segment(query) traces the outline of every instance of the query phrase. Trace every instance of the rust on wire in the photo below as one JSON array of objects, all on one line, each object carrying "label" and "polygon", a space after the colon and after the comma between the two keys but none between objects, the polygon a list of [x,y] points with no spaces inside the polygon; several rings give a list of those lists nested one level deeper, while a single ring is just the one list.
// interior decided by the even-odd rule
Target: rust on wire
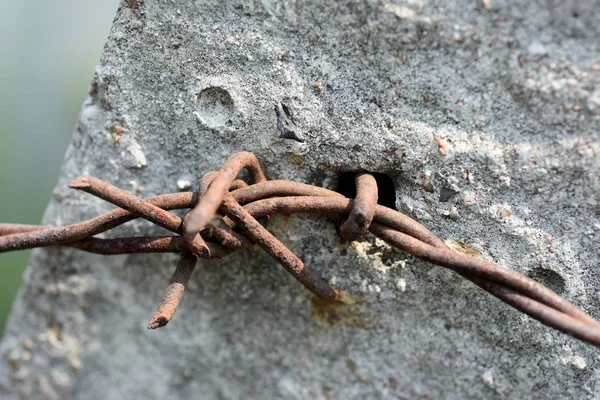
[{"label": "rust on wire", "polygon": [[[404,214],[377,204],[378,188],[374,177],[367,173],[358,174],[355,179],[357,194],[355,199],[350,199],[334,191],[296,182],[280,180],[268,181],[260,161],[252,153],[242,152],[231,156],[219,171],[206,173],[200,181],[198,192],[166,194],[143,200],[94,177],[77,178],[70,186],[101,198],[120,207],[90,220],[62,227],[9,224],[0,224],[0,252],[28,249],[38,247],[62,245],[97,254],[180,253],[181,257],[161,302],[148,327],[154,329],[166,325],[173,317],[191,276],[198,258],[220,258],[256,243],[318,298],[328,301],[344,301],[345,295],[308,267],[290,250],[264,227],[272,215],[304,213],[339,214],[346,218],[340,228],[340,235],[347,241],[357,240],[368,231],[393,246],[421,259],[452,270],[516,309],[553,328],[600,348],[600,323],[571,303],[537,282],[516,272],[487,261],[454,252],[438,237],[422,225]],[[143,218],[172,232],[172,236],[146,236],[103,239],[94,236],[137,218]],[[249,172],[251,184],[237,178],[242,168]],[[183,219],[169,210],[190,210]]]},{"label": "rust on wire", "polygon": [[354,205],[347,219],[340,227],[340,235],[346,240],[350,242],[360,239],[367,231],[373,219],[378,198],[378,189],[376,181],[373,175],[366,173],[358,173],[355,179],[357,193],[354,201]]},{"label": "rust on wire", "polygon": [[149,323],[148,328],[153,329],[167,325],[175,313],[177,307],[181,299],[197,262],[197,256],[187,251],[182,253],[170,283],[166,290],[162,300],[156,312]]},{"label": "rust on wire", "polygon": [[252,240],[281,264],[285,269],[305,286],[309,290],[316,295],[327,300],[335,300],[338,296],[338,292],[314,272],[305,266],[303,262],[292,252],[269,232],[227,192],[224,197],[223,204],[229,217],[233,219],[244,233]]}]

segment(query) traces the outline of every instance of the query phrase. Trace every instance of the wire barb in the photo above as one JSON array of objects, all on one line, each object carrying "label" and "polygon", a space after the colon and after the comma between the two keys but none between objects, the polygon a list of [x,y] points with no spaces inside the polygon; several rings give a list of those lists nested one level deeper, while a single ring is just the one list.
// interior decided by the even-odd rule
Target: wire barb
[{"label": "wire barb", "polygon": [[[148,327],[154,329],[164,326],[171,320],[181,300],[198,258],[221,258],[255,243],[268,253],[311,292],[320,298],[344,302],[347,296],[310,269],[292,252],[264,228],[272,215],[283,213],[288,215],[299,213],[339,214],[346,217],[338,232],[347,241],[358,240],[368,231],[395,247],[424,260],[452,270],[516,309],[553,328],[600,348],[600,323],[571,303],[537,282],[516,272],[493,263],[454,252],[438,237],[422,225],[404,214],[377,204],[378,190],[375,178],[369,173],[356,175],[357,197],[353,200],[331,190],[295,182],[280,180],[268,181],[260,161],[252,153],[242,152],[231,156],[219,171],[206,173],[200,181],[198,192],[165,194],[144,200],[97,178],[87,176],[76,179],[69,186],[101,198],[119,207],[94,219],[62,227],[9,224],[0,224],[0,252],[61,245],[99,254],[180,253],[181,257],[161,302]],[[143,218],[174,233],[174,236],[148,236],[101,239],[94,236],[137,218]],[[243,168],[249,171],[251,184],[236,178]],[[184,219],[168,211],[179,209],[189,210]]]},{"label": "wire barb", "polygon": [[340,235],[346,240],[350,242],[360,239],[367,231],[373,219],[378,198],[378,189],[376,181],[373,175],[365,173],[358,173],[355,180],[357,193],[354,201],[354,205],[349,216],[340,228]]},{"label": "wire barb", "polygon": [[155,329],[167,325],[174,315],[188,283],[197,261],[197,258],[194,254],[187,252],[182,253],[170,283],[166,290],[162,300],[156,312],[152,318],[148,326],[149,329]]}]

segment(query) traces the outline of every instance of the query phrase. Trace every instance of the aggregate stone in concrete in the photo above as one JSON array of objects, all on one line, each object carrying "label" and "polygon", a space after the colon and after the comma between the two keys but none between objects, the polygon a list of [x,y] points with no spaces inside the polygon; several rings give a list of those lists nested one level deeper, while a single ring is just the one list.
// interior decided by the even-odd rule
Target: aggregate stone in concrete
[{"label": "aggregate stone in concrete", "polygon": [[[239,151],[252,151],[266,164],[270,178],[283,178],[335,188],[342,173],[366,170],[387,175],[393,206],[417,219],[458,250],[494,261],[538,280],[600,319],[600,153],[600,4],[596,1],[362,1],[144,1],[122,2],[80,116],[61,174],[43,222],[57,226],[77,222],[111,209],[107,203],[66,187],[75,177],[89,173],[144,197],[194,186],[201,174],[219,168],[229,155]],[[144,398],[269,399],[419,399],[595,399],[600,391],[600,362],[598,350],[548,328],[514,310],[450,272],[420,261],[369,237],[349,247],[335,234],[335,218],[326,216],[298,216],[274,219],[269,229],[321,275],[359,300],[356,305],[330,311],[314,302],[308,292],[258,248],[247,249],[221,260],[201,261],[174,320],[164,329],[150,332],[145,328],[173,271],[177,255],[99,256],[58,248],[35,250],[0,349],[0,397],[7,399],[139,399]],[[104,237],[161,232],[150,224],[139,220]]]}]

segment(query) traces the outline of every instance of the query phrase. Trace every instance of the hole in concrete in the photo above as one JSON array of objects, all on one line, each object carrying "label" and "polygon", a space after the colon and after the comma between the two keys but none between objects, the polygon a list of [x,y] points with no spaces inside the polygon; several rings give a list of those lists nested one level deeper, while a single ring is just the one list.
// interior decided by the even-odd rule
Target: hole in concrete
[{"label": "hole in concrete", "polygon": [[552,290],[557,294],[561,294],[565,291],[566,283],[563,277],[562,277],[556,272],[546,268],[539,267],[534,269],[527,274],[530,278],[542,284]]},{"label": "hole in concrete", "polygon": [[[396,195],[394,183],[390,176],[380,173],[372,173],[376,180],[378,187],[378,204],[392,209],[396,209],[395,205],[396,203]],[[353,199],[356,195],[355,177],[358,172],[345,172],[340,175],[338,179],[336,190],[345,196]]]},{"label": "hole in concrete", "polygon": [[199,94],[198,101],[198,115],[207,126],[212,127],[231,125],[231,121],[234,113],[234,102],[229,92],[222,88],[218,87],[212,87],[205,89]]}]

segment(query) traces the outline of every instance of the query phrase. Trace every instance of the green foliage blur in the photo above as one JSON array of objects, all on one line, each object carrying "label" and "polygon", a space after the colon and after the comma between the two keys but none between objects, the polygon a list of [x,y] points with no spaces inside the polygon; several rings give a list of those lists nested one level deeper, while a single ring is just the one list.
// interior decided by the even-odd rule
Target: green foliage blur
[{"label": "green foliage blur", "polygon": [[[39,224],[59,174],[63,155],[69,143],[81,105],[87,96],[88,86],[110,28],[119,0],[62,0],[52,1],[36,0],[19,2],[0,0],[0,222]],[[0,337],[29,259],[30,252],[0,253]]]}]

